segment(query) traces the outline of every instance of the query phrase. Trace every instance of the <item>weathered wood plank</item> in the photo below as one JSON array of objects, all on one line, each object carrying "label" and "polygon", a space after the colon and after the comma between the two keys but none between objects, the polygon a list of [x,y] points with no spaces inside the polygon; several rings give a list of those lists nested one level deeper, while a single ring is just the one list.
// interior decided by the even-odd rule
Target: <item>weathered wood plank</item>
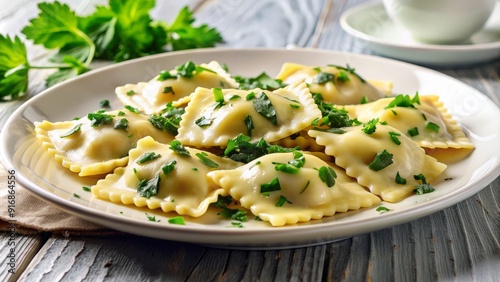
[{"label": "weathered wood plank", "polygon": [[200,246],[126,235],[124,236],[69,237],[55,236],[51,237],[33,260],[21,277],[19,281],[101,281],[105,279],[116,281],[143,281],[147,280],[172,281],[184,281],[209,249]]},{"label": "weathered wood plank", "polygon": [[[2,232],[0,235],[0,241],[3,242],[0,248],[0,281],[16,281],[18,277],[22,274],[24,270],[41,247],[45,241],[42,234],[30,235],[25,235],[9,232]],[[15,228],[13,230],[15,233]]]}]

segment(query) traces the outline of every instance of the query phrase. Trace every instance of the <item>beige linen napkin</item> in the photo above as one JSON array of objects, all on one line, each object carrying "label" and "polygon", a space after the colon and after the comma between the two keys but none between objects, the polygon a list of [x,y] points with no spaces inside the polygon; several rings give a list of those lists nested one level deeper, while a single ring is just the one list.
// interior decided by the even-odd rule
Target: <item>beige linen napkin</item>
[{"label": "beige linen napkin", "polygon": [[14,217],[10,218],[8,209],[9,203],[8,174],[7,170],[0,164],[0,207],[2,207],[0,211],[0,231],[11,231],[11,224],[15,224],[15,232],[23,234],[31,234],[39,232],[53,232],[57,233],[81,235],[100,235],[119,232],[117,232],[92,223],[69,214],[34,196],[25,188],[16,181],[15,186],[15,202],[13,203],[14,213]]}]

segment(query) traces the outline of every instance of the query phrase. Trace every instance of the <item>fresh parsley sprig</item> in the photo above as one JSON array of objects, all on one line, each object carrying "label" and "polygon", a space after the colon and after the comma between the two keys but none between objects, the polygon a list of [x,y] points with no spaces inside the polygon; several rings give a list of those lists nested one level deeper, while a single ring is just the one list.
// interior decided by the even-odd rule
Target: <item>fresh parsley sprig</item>
[{"label": "fresh parsley sprig", "polygon": [[27,57],[26,44],[17,36],[11,37],[4,35],[0,35],[0,100],[4,101],[16,99],[24,95],[28,88],[28,71],[36,69],[52,69],[57,70],[46,78],[46,85],[50,86],[88,71],[92,61],[96,58],[118,62],[171,50],[180,50],[196,48],[211,47],[218,43],[222,42],[222,37],[216,29],[205,24],[194,26],[195,18],[187,6],[180,10],[177,16],[171,24],[153,20],[148,13],[155,7],[155,0],[134,1],[130,0],[109,0],[108,5],[97,6],[94,12],[87,16],[80,16],[66,4],[58,2],[43,2],[38,4],[39,12],[38,16],[30,21],[28,25],[22,29],[22,34],[34,43],[54,52],[47,65],[35,65],[30,63]]}]

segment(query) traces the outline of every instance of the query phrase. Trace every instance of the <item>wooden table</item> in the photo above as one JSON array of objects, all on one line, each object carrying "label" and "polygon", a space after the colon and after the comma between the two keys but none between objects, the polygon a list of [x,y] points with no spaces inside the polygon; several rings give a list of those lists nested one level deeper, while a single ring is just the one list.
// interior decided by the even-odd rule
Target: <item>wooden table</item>
[{"label": "wooden table", "polygon": [[[41,281],[150,281],[272,281],[362,281],[436,281],[500,281],[500,177],[480,192],[468,199],[434,214],[397,226],[331,243],[310,247],[279,250],[225,250],[184,243],[165,241],[130,235],[68,237],[46,233],[16,236],[18,272],[14,275],[8,274],[8,233],[0,234],[2,242],[0,249],[0,280]],[[306,47],[372,54],[362,43],[345,33],[339,25],[339,17],[344,10],[366,1],[348,0],[218,0],[158,1],[153,17],[170,21],[184,3],[189,3],[198,21],[217,27],[225,39],[224,47],[284,47],[290,44]],[[470,85],[500,104],[499,59],[472,67],[436,69]],[[0,0],[0,34],[15,35],[33,17],[37,15],[36,1],[30,0],[9,1]],[[33,96],[44,89],[43,80],[48,72],[38,71],[30,77],[29,95]],[[79,13],[91,12],[95,3],[107,2],[90,0],[82,1],[67,1]],[[20,102],[2,103],[1,125]],[[30,59],[43,60],[48,52],[29,44]]]}]

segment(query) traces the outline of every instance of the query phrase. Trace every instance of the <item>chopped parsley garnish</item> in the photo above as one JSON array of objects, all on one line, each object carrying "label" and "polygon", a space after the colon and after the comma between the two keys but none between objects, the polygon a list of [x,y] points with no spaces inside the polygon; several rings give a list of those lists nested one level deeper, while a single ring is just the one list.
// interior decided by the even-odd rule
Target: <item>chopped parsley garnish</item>
[{"label": "chopped parsley garnish", "polygon": [[333,82],[334,82],[334,75],[330,73],[320,71],[313,79],[313,83],[320,84],[324,84],[330,81]]},{"label": "chopped parsley garnish", "polygon": [[256,95],[255,92],[251,92],[247,94],[245,98],[248,102],[249,101],[255,98]]},{"label": "chopped parsley garnish", "polygon": [[127,131],[128,127],[128,120],[126,118],[122,118],[117,121],[116,121],[114,125],[114,129],[121,129]]},{"label": "chopped parsley garnish", "polygon": [[338,66],[339,65],[328,64],[328,66],[332,66],[337,68],[337,69],[345,71],[359,78],[358,79],[363,83],[367,82],[359,75],[355,72],[355,69],[350,67],[349,64],[346,64],[346,67]]},{"label": "chopped parsley garnish", "polygon": [[220,166],[215,162],[212,160],[208,158],[208,154],[205,152],[202,152],[194,154],[199,158],[200,162],[206,166],[212,168],[216,168]]},{"label": "chopped parsley garnish", "polygon": [[242,222],[231,222],[231,226],[228,227],[232,227],[243,228],[244,226]]},{"label": "chopped parsley garnish", "polygon": [[352,126],[362,124],[356,119],[350,119],[347,111],[343,108],[339,109],[334,105],[330,103],[324,102],[322,95],[316,92],[313,96],[314,100],[322,114],[322,118],[317,120],[313,121],[312,126],[321,126],[325,125],[331,128],[336,128]]},{"label": "chopped parsley garnish", "polygon": [[409,95],[406,95],[400,94],[395,97],[394,98],[385,109],[393,108],[396,107],[400,107],[415,108],[414,104],[420,104],[418,93],[416,93],[416,95],[412,98],[411,99]]},{"label": "chopped parsley garnish", "polygon": [[242,97],[238,95],[234,95],[230,97],[229,100],[230,101],[234,100],[239,99]]},{"label": "chopped parsley garnish", "polygon": [[287,202],[291,203],[287,200],[287,198],[282,195],[280,195],[280,196],[276,203],[275,204],[276,207],[281,207]]},{"label": "chopped parsley garnish", "polygon": [[185,112],[185,108],[179,108],[173,107],[171,102],[166,105],[166,107],[162,111],[160,115],[151,115],[148,120],[157,128],[161,130],[165,130],[172,135],[177,135],[179,126],[181,119],[182,114]]},{"label": "chopped parsley garnish", "polygon": [[173,217],[169,219],[168,218],[168,223],[173,224],[181,225],[185,225],[185,221],[183,217],[181,216],[175,216],[177,217]]},{"label": "chopped parsley garnish", "polygon": [[91,190],[91,188],[87,186],[82,186],[82,190],[87,191],[85,192],[90,192]]},{"label": "chopped parsley garnish", "polygon": [[141,112],[136,108],[132,106],[128,105],[126,105],[123,107],[131,112],[138,114]]},{"label": "chopped parsley garnish", "polygon": [[155,216],[151,215],[150,215],[147,213],[145,213],[146,216],[149,221],[156,222],[160,222],[160,220],[157,220]]},{"label": "chopped parsley garnish", "polygon": [[419,135],[419,132],[417,127],[413,127],[415,128],[412,128],[408,130],[408,135],[409,133],[410,137],[413,137]]},{"label": "chopped parsley garnish", "polygon": [[293,153],[294,159],[289,161],[286,164],[282,163],[272,163],[275,164],[275,170],[278,171],[291,174],[296,174],[298,173],[300,168],[305,164],[305,158],[302,153],[295,151]]},{"label": "chopped parsley garnish", "polygon": [[401,136],[401,134],[397,132],[391,131],[387,133],[389,134],[391,141],[398,145],[402,144],[401,143],[401,142],[398,138],[398,136]]},{"label": "chopped parsley garnish", "polygon": [[154,152],[147,152],[140,156],[136,161],[137,164],[142,164],[156,159],[161,157],[161,155]]},{"label": "chopped parsley garnish", "polygon": [[364,104],[368,103],[368,99],[367,96],[363,96],[361,99],[360,104]]},{"label": "chopped parsley garnish", "polygon": [[126,114],[122,111],[119,111],[117,114],[117,116],[123,116]]},{"label": "chopped parsley garnish", "polygon": [[434,132],[439,132],[440,126],[432,122],[427,122],[425,128]]},{"label": "chopped parsley garnish", "polygon": [[261,184],[260,193],[267,193],[281,190],[280,183],[278,177],[275,177],[268,183]]},{"label": "chopped parsley garnish", "polygon": [[373,134],[376,130],[376,126],[379,121],[379,119],[377,118],[369,120],[367,123],[365,123],[362,129],[363,132],[370,135],[371,134]]},{"label": "chopped parsley garnish", "polygon": [[425,176],[422,174],[417,174],[419,175],[414,175],[414,179],[416,180],[420,180],[421,182],[421,184],[415,186],[415,188],[413,191],[418,195],[420,195],[433,192],[435,190],[431,185],[427,183]]},{"label": "chopped parsley garnish", "polygon": [[101,101],[100,101],[99,105],[101,106],[99,107],[105,108],[109,108],[110,106],[110,101],[106,99]]},{"label": "chopped parsley garnish", "polygon": [[380,207],[377,207],[376,211],[381,213],[381,214],[386,212],[391,211],[391,210],[383,206],[378,206]]},{"label": "chopped parsley garnish", "polygon": [[171,86],[168,86],[164,87],[164,88],[162,93],[167,94],[172,93],[170,94],[175,95],[175,93],[172,87]]},{"label": "chopped parsley garnish", "polygon": [[319,168],[318,173],[319,173],[319,177],[323,183],[324,182],[328,187],[333,187],[335,184],[335,180],[337,176],[334,170],[329,166],[323,166]]},{"label": "chopped parsley garnish", "polygon": [[78,124],[76,125],[71,129],[67,132],[61,135],[60,134],[60,138],[65,138],[70,136],[80,131],[81,129],[81,125],[83,124]]},{"label": "chopped parsley garnish", "polygon": [[233,199],[229,196],[224,196],[218,195],[218,201],[212,204],[211,205],[221,209],[221,211],[217,214],[219,215],[226,218],[230,218],[234,220],[242,221],[243,222],[247,220],[247,212],[244,210],[229,208],[228,205],[230,205],[233,201]]},{"label": "chopped parsley garnish", "polygon": [[384,148],[384,150],[376,154],[376,155],[373,161],[368,165],[370,169],[374,170],[375,171],[379,171],[385,168],[391,164],[393,163],[393,155],[386,150]]},{"label": "chopped parsley garnish", "polygon": [[252,118],[250,114],[247,114],[245,117],[244,122],[247,129],[247,133],[251,138],[252,134],[252,130],[254,129],[254,124]]},{"label": "chopped parsley garnish", "polygon": [[226,148],[223,155],[232,159],[239,162],[248,163],[264,155],[275,152],[290,152],[295,150],[297,148],[286,148],[276,145],[272,145],[267,142],[263,139],[254,142],[250,142],[250,137],[242,134],[239,134],[236,138],[228,140]]},{"label": "chopped parsley garnish", "polygon": [[75,198],[79,198],[80,200],[81,196],[79,194],[73,193],[73,195]]},{"label": "chopped parsley garnish", "polygon": [[157,174],[156,176],[149,180],[144,179],[140,180],[137,187],[137,191],[139,192],[140,196],[148,198],[158,194],[160,183],[161,177],[160,179],[160,174]]},{"label": "chopped parsley garnish", "polygon": [[213,119],[205,118],[207,117],[203,116],[199,118],[194,123],[200,127],[206,127],[211,125],[213,121]]},{"label": "chopped parsley garnish", "polygon": [[187,61],[186,63],[180,65],[175,68],[175,71],[161,71],[158,77],[158,80],[161,81],[169,79],[176,79],[181,77],[190,79],[191,78],[203,71],[207,71],[212,73],[216,73],[215,72],[209,69],[196,65],[191,61]]},{"label": "chopped parsley garnish", "polygon": [[162,166],[162,170],[165,175],[167,175],[171,173],[175,168],[176,160],[170,160]]},{"label": "chopped parsley garnish", "polygon": [[400,176],[399,171],[398,171],[395,178],[395,182],[398,184],[405,185],[407,183],[406,179]]},{"label": "chopped parsley garnish", "polygon": [[181,142],[177,140],[174,140],[170,142],[170,146],[169,148],[176,153],[183,156],[190,156],[190,154],[188,150],[181,144]]},{"label": "chopped parsley garnish", "polygon": [[257,88],[271,91],[287,86],[281,80],[272,78],[264,72],[256,77],[245,78],[240,76],[235,76],[234,78],[239,84],[239,89],[248,90]]},{"label": "chopped parsley garnish", "polygon": [[212,90],[214,97],[215,103],[216,101],[215,108],[217,108],[221,107],[225,104],[224,99],[224,95],[221,88],[213,88]]},{"label": "chopped parsley garnish", "polygon": [[277,120],[276,111],[269,98],[264,92],[262,92],[257,99],[253,100],[252,102],[255,109],[258,113],[270,121],[273,125],[277,126],[278,125]]},{"label": "chopped parsley garnish", "polygon": [[125,93],[129,96],[135,95],[136,94],[134,90],[130,90]]},{"label": "chopped parsley garnish", "polygon": [[336,80],[339,82],[346,82],[350,81],[350,79],[346,71],[341,70],[337,75]]},{"label": "chopped parsley garnish", "polygon": [[98,126],[111,124],[113,121],[113,115],[105,114],[104,112],[106,111],[102,110],[100,110],[94,113],[89,113],[87,114],[87,118],[91,121],[90,125],[93,127],[97,127]]}]

